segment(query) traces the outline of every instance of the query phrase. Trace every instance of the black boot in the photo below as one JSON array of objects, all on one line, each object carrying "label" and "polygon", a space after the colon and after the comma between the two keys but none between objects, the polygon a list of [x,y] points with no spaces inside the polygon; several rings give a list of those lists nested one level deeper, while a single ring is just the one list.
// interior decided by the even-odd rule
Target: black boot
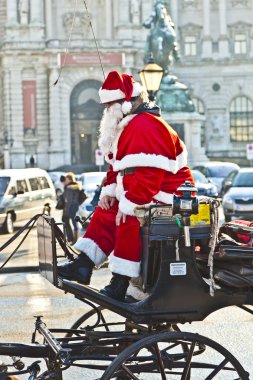
[{"label": "black boot", "polygon": [[119,301],[124,301],[127,289],[129,285],[129,283],[130,277],[114,273],[113,272],[113,277],[112,277],[109,285],[108,285],[104,288],[100,290],[100,293],[109,297],[115,299]]},{"label": "black boot", "polygon": [[94,266],[94,263],[83,253],[81,253],[75,260],[71,262],[61,266],[58,266],[58,275],[62,277],[67,279],[76,281],[86,285],[90,284],[90,280]]}]

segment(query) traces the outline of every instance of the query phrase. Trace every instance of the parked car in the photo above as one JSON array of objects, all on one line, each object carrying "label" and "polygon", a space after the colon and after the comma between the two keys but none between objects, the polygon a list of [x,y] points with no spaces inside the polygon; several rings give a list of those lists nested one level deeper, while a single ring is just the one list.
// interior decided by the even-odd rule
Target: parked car
[{"label": "parked car", "polygon": [[231,221],[233,217],[239,219],[243,218],[253,220],[253,168],[241,168],[232,180],[231,186],[224,196],[222,202],[225,221]]},{"label": "parked car", "polygon": [[[101,172],[99,172],[99,176],[94,175],[93,171],[93,175],[89,176],[85,176],[87,181],[87,177],[91,180],[91,178],[98,178],[95,182],[99,181],[94,190],[93,182],[91,182],[92,186],[92,193],[86,190],[85,193],[92,194],[92,195],[87,198],[79,207],[79,209],[77,215],[81,217],[83,219],[87,219],[87,218],[95,209],[99,200],[99,198],[101,191],[101,186],[105,178],[106,172],[102,172],[103,174],[104,175],[100,175]],[[88,224],[90,220],[90,217],[87,221]],[[88,182],[89,181],[85,182],[88,183]],[[88,174],[90,173],[85,173]]]},{"label": "parked car", "polygon": [[50,177],[51,178],[55,188],[57,199],[63,193],[64,189],[64,184],[61,180],[61,177],[66,175],[66,172],[58,171],[54,171],[50,172],[50,170],[48,173]]},{"label": "parked car", "polygon": [[14,229],[14,223],[17,221],[27,220],[39,213],[50,213],[51,208],[55,206],[56,194],[52,180],[46,171],[38,168],[31,168],[29,169],[6,169],[0,170],[0,224],[4,232],[9,233],[13,233]]},{"label": "parked car", "polygon": [[221,189],[221,196],[223,197],[224,195],[229,189],[231,187],[232,181],[235,176],[238,172],[237,168],[235,171],[234,169],[231,173],[230,172],[227,176],[222,182]]},{"label": "parked car", "polygon": [[198,190],[197,196],[198,195],[203,195],[213,197],[217,197],[218,195],[218,193],[217,186],[214,184],[203,175],[200,171],[196,170],[192,170],[193,177],[195,182],[195,185]]},{"label": "parked car", "polygon": [[219,196],[221,193],[221,187],[222,181],[226,178],[228,174],[234,170],[239,170],[239,166],[237,164],[230,162],[209,161],[200,165],[194,166],[192,169],[198,170],[203,174],[217,186]]},{"label": "parked car", "polygon": [[86,173],[82,173],[79,177],[79,181],[86,194],[89,196],[87,197],[93,197],[96,189],[97,189],[97,186],[100,186],[102,182],[106,175],[106,172],[88,172]]}]

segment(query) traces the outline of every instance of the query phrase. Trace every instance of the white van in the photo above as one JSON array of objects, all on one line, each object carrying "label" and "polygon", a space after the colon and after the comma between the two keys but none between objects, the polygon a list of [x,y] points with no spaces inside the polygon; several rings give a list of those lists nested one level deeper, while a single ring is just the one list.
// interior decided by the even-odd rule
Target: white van
[{"label": "white van", "polygon": [[6,169],[0,170],[0,224],[4,233],[13,233],[14,229],[14,222],[17,221],[27,220],[40,213],[45,213],[50,214],[51,207],[55,207],[56,195],[54,186],[51,179],[46,171],[38,168],[31,168],[27,169]]}]

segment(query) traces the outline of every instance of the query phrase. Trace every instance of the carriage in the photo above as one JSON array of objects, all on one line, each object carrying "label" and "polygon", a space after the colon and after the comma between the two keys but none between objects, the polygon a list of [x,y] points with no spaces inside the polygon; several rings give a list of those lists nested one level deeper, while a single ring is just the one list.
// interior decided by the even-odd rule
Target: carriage
[{"label": "carriage", "polygon": [[[218,201],[204,197],[198,201],[191,186],[185,184],[182,188],[183,194],[180,198],[175,196],[173,205],[155,205],[139,207],[136,212],[143,225],[141,229],[143,241],[142,275],[140,285],[143,296],[140,300],[129,295],[124,302],[117,301],[102,294],[96,289],[59,277],[57,270],[57,264],[66,258],[72,260],[75,253],[72,247],[67,243],[62,225],[49,216],[41,214],[37,220],[38,242],[40,273],[52,284],[63,291],[72,295],[90,307],[89,311],[82,316],[68,329],[59,328],[49,329],[39,315],[36,319],[31,344],[0,343],[0,356],[9,356],[13,358],[13,367],[9,367],[9,372],[2,366],[0,378],[6,379],[11,375],[27,375],[29,379],[52,380],[62,380],[64,371],[73,365],[84,368],[84,379],[88,370],[93,372],[96,379],[120,379],[124,380],[137,379],[180,379],[184,380],[235,379],[248,380],[250,375],[240,363],[227,349],[211,339],[197,334],[180,331],[178,324],[195,321],[201,321],[214,311],[227,306],[235,305],[251,312],[245,305],[253,305],[253,283],[246,277],[235,276],[234,287],[231,283],[231,273],[227,269],[232,260],[239,256],[241,265],[248,269],[253,257],[253,247],[223,244],[215,251],[217,241]],[[106,313],[113,313],[115,321],[106,322]],[[41,372],[39,360],[45,360],[46,369]],[[23,358],[29,358],[30,364],[26,366]],[[219,270],[215,272],[216,260],[219,264]]]}]

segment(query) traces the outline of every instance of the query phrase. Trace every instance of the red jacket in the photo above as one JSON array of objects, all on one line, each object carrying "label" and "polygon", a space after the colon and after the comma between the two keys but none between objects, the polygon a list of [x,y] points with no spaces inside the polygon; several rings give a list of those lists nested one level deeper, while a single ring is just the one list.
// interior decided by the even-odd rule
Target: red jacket
[{"label": "red jacket", "polygon": [[[107,179],[101,193],[101,198],[105,195],[116,196],[119,201],[119,207],[122,212],[129,215],[134,215],[134,209],[137,205],[148,204],[155,201],[172,204],[173,198],[173,193],[177,193],[177,188],[187,180],[194,184],[194,181],[187,163],[187,152],[185,146],[176,133],[161,117],[145,112],[140,114],[126,116],[120,123],[121,129],[114,143],[113,151],[110,155],[110,169],[107,175]],[[122,176],[119,172],[128,168],[134,168],[133,173]]]}]

